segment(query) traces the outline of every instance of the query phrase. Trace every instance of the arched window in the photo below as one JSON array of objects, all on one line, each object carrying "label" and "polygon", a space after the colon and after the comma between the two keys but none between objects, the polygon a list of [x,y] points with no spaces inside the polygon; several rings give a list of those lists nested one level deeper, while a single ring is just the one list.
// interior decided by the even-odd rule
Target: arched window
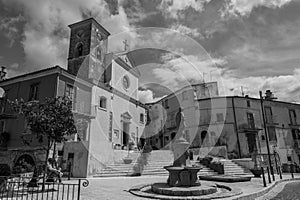
[{"label": "arched window", "polygon": [[99,100],[99,107],[105,109],[107,108],[107,101],[106,97],[101,96]]},{"label": "arched window", "polygon": [[75,52],[75,56],[76,58],[82,56],[83,54],[83,45],[81,42],[77,44],[76,47]]},{"label": "arched window", "polygon": [[207,135],[207,131],[202,131],[201,134],[201,143],[203,144],[204,141]]}]

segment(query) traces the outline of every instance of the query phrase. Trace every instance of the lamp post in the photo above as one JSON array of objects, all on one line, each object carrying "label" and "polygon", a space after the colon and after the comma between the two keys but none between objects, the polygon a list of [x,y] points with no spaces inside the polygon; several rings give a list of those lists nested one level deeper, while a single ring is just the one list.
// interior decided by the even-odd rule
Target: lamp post
[{"label": "lamp post", "polygon": [[271,158],[269,144],[269,140],[267,130],[265,119],[265,115],[263,103],[262,91],[259,91],[260,99],[262,114],[264,128],[265,134],[266,143],[267,147],[267,150],[269,165],[272,176],[274,172],[273,171],[272,163],[271,162]]}]

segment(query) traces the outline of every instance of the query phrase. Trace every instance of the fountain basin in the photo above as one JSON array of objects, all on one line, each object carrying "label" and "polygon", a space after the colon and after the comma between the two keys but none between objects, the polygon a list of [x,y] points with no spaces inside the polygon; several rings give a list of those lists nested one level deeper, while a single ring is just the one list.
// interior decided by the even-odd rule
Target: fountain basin
[{"label": "fountain basin", "polygon": [[199,196],[211,194],[217,192],[217,187],[216,187],[209,185],[201,185],[201,187],[197,186],[183,187],[172,187],[165,183],[154,183],[151,187],[152,192],[156,193],[157,194],[167,195],[174,196]]},{"label": "fountain basin", "polygon": [[218,184],[210,183],[203,181],[201,186],[186,187],[171,187],[165,183],[158,183],[138,185],[128,190],[130,193],[136,196],[147,198],[165,200],[175,200],[173,199],[184,200],[191,199],[195,200],[222,199],[235,196],[242,194],[241,188],[236,188]]},{"label": "fountain basin", "polygon": [[198,179],[197,174],[201,169],[201,167],[195,166],[173,167],[175,166],[166,166],[164,167],[169,173],[169,177],[167,182],[169,186],[174,187],[181,187],[198,186],[201,184],[200,183]]}]

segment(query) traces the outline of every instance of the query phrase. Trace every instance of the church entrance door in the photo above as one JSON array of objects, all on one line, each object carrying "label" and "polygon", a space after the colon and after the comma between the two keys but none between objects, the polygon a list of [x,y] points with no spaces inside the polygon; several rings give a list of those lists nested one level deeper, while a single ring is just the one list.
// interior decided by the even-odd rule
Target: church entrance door
[{"label": "church entrance door", "polygon": [[122,135],[123,133],[122,137],[123,135],[122,139],[123,137],[122,144],[125,148],[128,144],[129,134],[129,127],[130,123],[123,122],[123,131]]}]

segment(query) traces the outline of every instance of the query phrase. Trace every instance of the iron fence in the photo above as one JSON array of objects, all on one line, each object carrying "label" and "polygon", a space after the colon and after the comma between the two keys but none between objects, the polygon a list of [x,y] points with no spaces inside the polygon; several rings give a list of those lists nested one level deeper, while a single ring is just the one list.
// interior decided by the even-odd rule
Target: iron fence
[{"label": "iron fence", "polygon": [[21,200],[80,200],[81,188],[89,186],[89,181],[85,179],[71,180],[66,183],[50,182],[45,181],[44,187],[41,181],[41,177],[36,178],[37,182],[33,181],[32,183],[33,177],[12,177],[2,176],[0,179],[0,200],[16,200],[14,199]]}]

